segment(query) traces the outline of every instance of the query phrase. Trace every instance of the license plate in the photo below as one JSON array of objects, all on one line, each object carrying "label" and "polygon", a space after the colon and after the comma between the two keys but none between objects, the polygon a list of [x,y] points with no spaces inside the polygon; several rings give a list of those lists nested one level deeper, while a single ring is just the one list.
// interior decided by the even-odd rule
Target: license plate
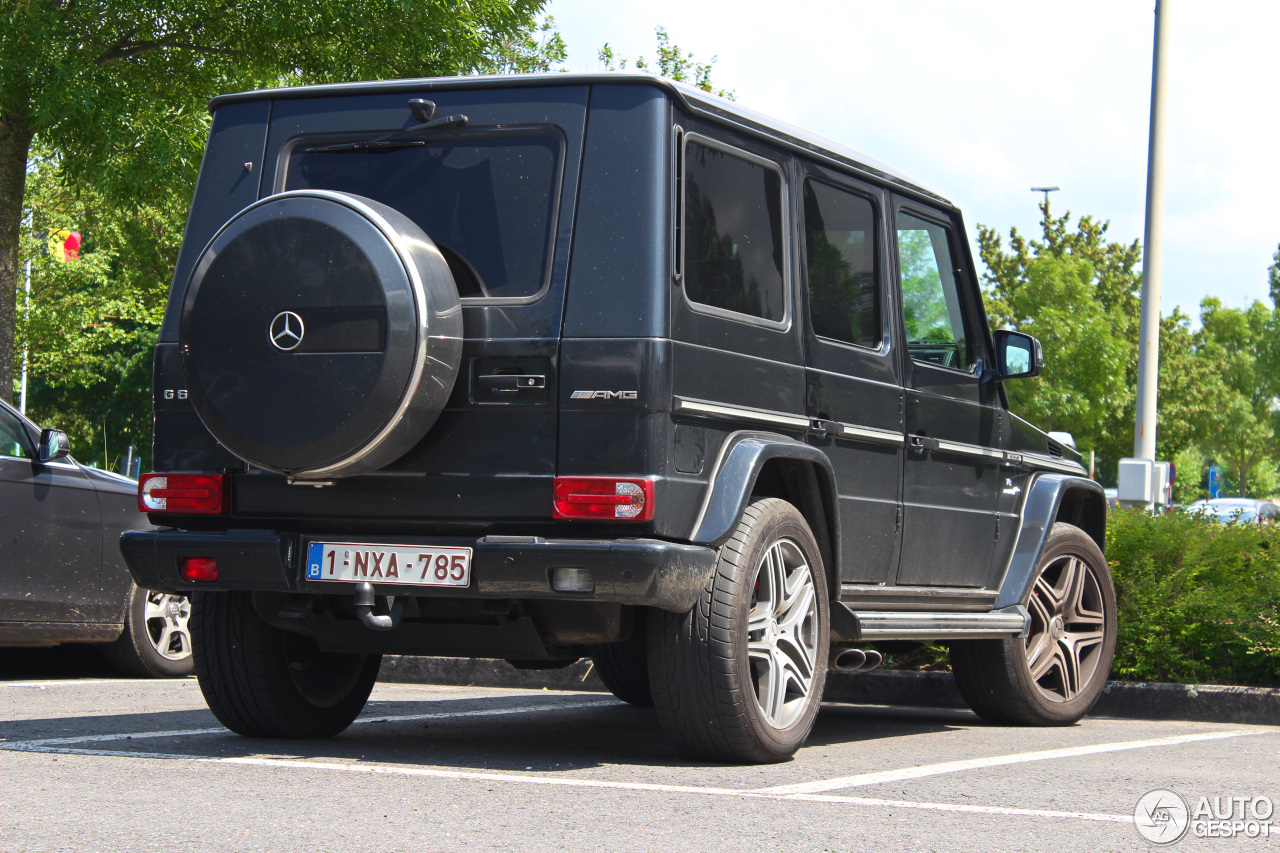
[{"label": "license plate", "polygon": [[308,544],[306,574],[309,580],[428,586],[466,587],[470,584],[472,549],[467,547],[412,546],[365,543],[313,542]]}]

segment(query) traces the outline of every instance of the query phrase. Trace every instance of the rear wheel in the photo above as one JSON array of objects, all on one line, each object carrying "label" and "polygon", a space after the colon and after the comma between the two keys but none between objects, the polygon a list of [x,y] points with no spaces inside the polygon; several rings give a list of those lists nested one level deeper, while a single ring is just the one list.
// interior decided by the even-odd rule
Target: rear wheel
[{"label": "rear wheel", "polygon": [[756,499],[745,511],[730,539],[721,547],[717,567],[698,603],[686,614],[652,611],[649,628],[649,664],[655,704],[665,731],[687,754],[704,759],[758,763],[782,761],[793,755],[809,735],[818,711],[825,679],[830,640],[828,606],[823,565],[818,546],[804,518],[792,505],[777,498]]},{"label": "rear wheel", "polygon": [[644,707],[653,707],[654,700],[649,677],[647,656],[646,616],[644,610],[636,613],[632,636],[628,640],[617,643],[596,644],[592,648],[592,657],[594,668],[601,680],[614,696],[627,703]]},{"label": "rear wheel", "polygon": [[278,738],[313,738],[333,736],[347,728],[364,707],[378,674],[382,655],[342,654],[321,651],[310,637],[283,631],[264,622],[254,609],[250,593],[244,592],[214,592],[194,595],[191,624],[196,674],[207,703],[219,721],[229,729],[242,735]]},{"label": "rear wheel", "polygon": [[1052,528],[1036,571],[1036,578],[1023,601],[1031,616],[1031,628],[1026,639],[965,641],[951,644],[951,661],[958,688],[970,707],[987,721],[1004,724],[1033,725],[1068,725],[1076,722],[1090,710],[1100,696],[1109,673],[1116,640],[1116,602],[1111,575],[1104,556],[1092,538],[1073,525],[1058,523]]}]

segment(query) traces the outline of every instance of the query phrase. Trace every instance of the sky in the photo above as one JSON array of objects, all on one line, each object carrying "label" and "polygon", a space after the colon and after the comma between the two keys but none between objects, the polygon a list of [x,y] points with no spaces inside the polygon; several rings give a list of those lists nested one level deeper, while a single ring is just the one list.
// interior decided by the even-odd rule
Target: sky
[{"label": "sky", "polygon": [[[738,102],[861,150],[957,203],[974,241],[979,224],[1038,237],[1040,196],[1030,186],[1061,186],[1050,198],[1052,210],[1109,222],[1108,238],[1125,243],[1143,239],[1154,23],[1154,0],[1082,0],[1055,4],[998,0],[846,0],[842,2],[734,0],[550,0],[547,9],[568,45],[570,71],[601,71],[596,52],[607,42],[621,59],[655,55],[655,27],[665,26],[673,42],[703,63],[716,56],[712,82],[735,93]],[[1280,5],[1274,0],[1164,0],[1169,29],[1161,290],[1162,314],[1177,308],[1197,319],[1202,298],[1213,295],[1232,308],[1269,300],[1267,269],[1280,241],[1280,110],[1276,110],[1280,65],[1274,60]]]}]

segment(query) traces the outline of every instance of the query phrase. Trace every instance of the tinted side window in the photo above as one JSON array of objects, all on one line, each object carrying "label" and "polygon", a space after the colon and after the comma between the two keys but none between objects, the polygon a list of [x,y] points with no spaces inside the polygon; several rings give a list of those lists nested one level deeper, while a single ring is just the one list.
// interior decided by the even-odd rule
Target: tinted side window
[{"label": "tinted side window", "polygon": [[948,230],[944,227],[899,211],[897,225],[898,247],[907,348],[913,359],[968,371],[974,364],[972,341],[968,335],[949,245]]},{"label": "tinted side window", "polygon": [[784,244],[782,230],[782,179],[777,167],[691,140],[685,150],[683,214],[684,220],[684,286],[689,301],[713,308],[782,323],[787,317]]},{"label": "tinted side window", "polygon": [[875,212],[870,200],[822,183],[807,180],[804,190],[804,221],[810,320],[815,333],[823,337],[874,348],[881,344],[879,293],[875,265]]},{"label": "tinted side window", "polygon": [[28,434],[16,417],[5,410],[0,409],[0,456],[5,456],[23,458],[35,458],[35,452]]}]

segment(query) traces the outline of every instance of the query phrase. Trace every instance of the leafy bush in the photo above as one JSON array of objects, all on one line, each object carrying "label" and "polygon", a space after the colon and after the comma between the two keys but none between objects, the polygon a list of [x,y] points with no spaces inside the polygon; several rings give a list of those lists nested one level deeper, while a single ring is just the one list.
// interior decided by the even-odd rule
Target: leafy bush
[{"label": "leafy bush", "polygon": [[1115,580],[1119,614],[1119,634],[1112,677],[1122,679],[1280,686],[1280,526],[1221,525],[1204,518],[1174,511],[1157,516],[1125,508],[1109,513],[1106,554]]}]

